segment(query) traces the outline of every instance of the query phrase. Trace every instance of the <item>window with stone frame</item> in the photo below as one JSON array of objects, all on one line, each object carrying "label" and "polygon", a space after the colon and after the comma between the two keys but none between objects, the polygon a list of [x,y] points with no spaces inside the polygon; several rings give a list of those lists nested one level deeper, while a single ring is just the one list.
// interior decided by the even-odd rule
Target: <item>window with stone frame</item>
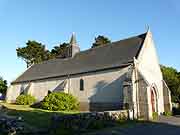
[{"label": "window with stone frame", "polygon": [[84,89],[84,80],[82,79],[80,79],[80,91],[83,91]]}]

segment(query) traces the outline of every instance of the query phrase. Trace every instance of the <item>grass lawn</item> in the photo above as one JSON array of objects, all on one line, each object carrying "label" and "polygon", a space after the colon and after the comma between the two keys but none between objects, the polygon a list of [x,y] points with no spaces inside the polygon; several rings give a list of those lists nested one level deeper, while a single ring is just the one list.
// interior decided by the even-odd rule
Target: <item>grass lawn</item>
[{"label": "grass lawn", "polygon": [[58,111],[54,112],[55,111],[49,111],[40,109],[32,108],[26,105],[19,105],[4,103],[0,103],[2,105],[8,108],[9,109],[5,112],[3,112],[9,116],[13,116],[22,117],[26,124],[33,129],[45,129],[50,127],[51,123],[51,119],[54,114],[59,115],[65,115],[77,113],[79,112],[62,112]]}]

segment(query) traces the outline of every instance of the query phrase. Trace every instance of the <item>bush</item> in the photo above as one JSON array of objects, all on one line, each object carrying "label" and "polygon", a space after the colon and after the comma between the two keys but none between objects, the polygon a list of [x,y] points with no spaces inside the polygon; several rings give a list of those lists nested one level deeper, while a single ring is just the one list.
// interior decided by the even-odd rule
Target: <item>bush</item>
[{"label": "bush", "polygon": [[36,102],[36,100],[34,96],[28,95],[19,95],[16,99],[16,104],[21,105],[31,105]]},{"label": "bush", "polygon": [[177,108],[173,107],[172,109],[173,115],[180,115],[180,107]]},{"label": "bush", "polygon": [[7,81],[5,79],[4,81],[2,77],[0,77],[0,94],[1,92],[4,96],[5,95],[8,87],[7,86]]},{"label": "bush", "polygon": [[163,115],[166,116],[172,116],[172,112],[163,112]]},{"label": "bush", "polygon": [[153,118],[153,120],[158,120],[158,113],[157,112],[153,112],[152,116]]},{"label": "bush", "polygon": [[70,94],[65,93],[61,92],[55,92],[48,94],[44,99],[41,104],[41,108],[44,109],[54,111],[65,111],[78,110],[79,106],[79,102],[78,101],[75,97]]}]

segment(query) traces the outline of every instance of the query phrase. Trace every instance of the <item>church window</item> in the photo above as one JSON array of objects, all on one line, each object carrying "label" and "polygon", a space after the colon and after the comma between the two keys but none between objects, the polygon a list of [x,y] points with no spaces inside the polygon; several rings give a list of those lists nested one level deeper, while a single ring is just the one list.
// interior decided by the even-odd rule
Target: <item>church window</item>
[{"label": "church window", "polygon": [[80,90],[83,91],[84,89],[84,80],[82,79],[80,79]]}]

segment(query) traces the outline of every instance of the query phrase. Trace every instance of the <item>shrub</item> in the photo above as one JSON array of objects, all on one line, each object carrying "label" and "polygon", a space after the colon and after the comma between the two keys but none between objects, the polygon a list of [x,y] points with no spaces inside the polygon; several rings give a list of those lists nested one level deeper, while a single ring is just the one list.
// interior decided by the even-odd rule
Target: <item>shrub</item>
[{"label": "shrub", "polygon": [[152,116],[153,118],[153,120],[157,120],[158,118],[158,113],[157,112],[153,112]]},{"label": "shrub", "polygon": [[16,99],[16,104],[21,105],[31,105],[36,102],[36,100],[34,96],[28,95],[19,95]]},{"label": "shrub", "polygon": [[44,99],[41,104],[41,108],[44,109],[54,111],[65,111],[78,110],[79,106],[79,102],[78,101],[75,97],[70,94],[65,93],[61,92],[55,92],[48,94]]},{"label": "shrub", "polygon": [[172,112],[163,112],[163,115],[166,116],[171,116],[172,114]]},{"label": "shrub", "polygon": [[173,115],[180,115],[180,107],[177,108],[173,107],[172,109]]},{"label": "shrub", "polygon": [[1,92],[4,96],[5,95],[8,87],[7,86],[7,81],[5,79],[4,81],[2,77],[0,77],[0,94]]}]

